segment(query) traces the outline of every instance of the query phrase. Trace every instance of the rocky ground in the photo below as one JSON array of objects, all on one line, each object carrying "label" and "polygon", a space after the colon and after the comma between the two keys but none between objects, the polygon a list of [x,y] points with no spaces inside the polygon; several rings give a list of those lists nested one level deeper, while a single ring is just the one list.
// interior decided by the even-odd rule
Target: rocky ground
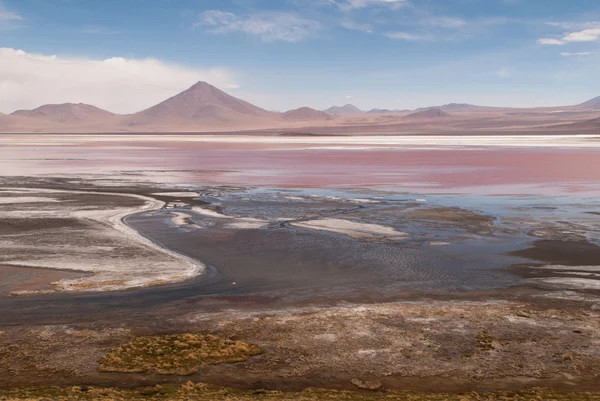
[{"label": "rocky ground", "polygon": [[[364,388],[396,390],[431,391],[433,382],[435,391],[452,392],[520,390],[537,386],[564,391],[600,391],[600,302],[593,296],[581,297],[571,293],[558,293],[553,299],[546,296],[525,301],[468,301],[452,300],[406,301],[375,304],[345,304],[328,307],[311,306],[271,311],[229,310],[210,313],[195,312],[171,317],[166,309],[163,320],[146,325],[129,326],[125,323],[4,328],[0,335],[0,372],[3,387],[63,385],[123,385],[130,387],[184,383],[188,380],[244,389],[262,389],[298,391],[308,387],[320,387],[341,390]],[[151,373],[99,373],[99,361],[119,344],[127,343],[139,335],[177,333],[182,332],[208,333],[235,340],[249,341],[261,347],[264,353],[242,363],[198,366],[197,373],[186,376],[167,376]]]}]

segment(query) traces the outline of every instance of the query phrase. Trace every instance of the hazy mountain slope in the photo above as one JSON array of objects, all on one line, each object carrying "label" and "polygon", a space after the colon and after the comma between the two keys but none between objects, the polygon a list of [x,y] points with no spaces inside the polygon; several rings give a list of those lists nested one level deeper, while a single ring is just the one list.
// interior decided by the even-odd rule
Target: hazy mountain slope
[{"label": "hazy mountain slope", "polygon": [[359,114],[363,114],[364,112],[355,106],[351,104],[347,104],[343,106],[334,106],[329,108],[325,110],[322,111],[324,112],[333,115],[344,115]]},{"label": "hazy mountain slope", "polygon": [[44,105],[32,110],[17,110],[10,115],[15,116],[32,118],[61,123],[77,123],[95,121],[114,117],[115,114],[91,105],[80,103],[76,104],[72,103],[67,103],[63,104],[54,104]]},{"label": "hazy mountain slope", "polygon": [[331,120],[334,118],[327,113],[320,111],[307,107],[303,107],[293,110],[291,110],[282,114],[282,118],[287,121],[326,121]]},{"label": "hazy mountain slope", "polygon": [[448,117],[451,115],[439,109],[433,109],[429,109],[412,113],[406,116],[405,118],[418,119],[437,118]]}]

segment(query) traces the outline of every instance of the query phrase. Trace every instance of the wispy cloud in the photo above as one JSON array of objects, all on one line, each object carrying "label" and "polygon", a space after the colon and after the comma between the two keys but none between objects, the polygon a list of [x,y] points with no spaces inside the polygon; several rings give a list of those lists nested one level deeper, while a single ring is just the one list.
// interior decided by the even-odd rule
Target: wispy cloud
[{"label": "wispy cloud", "polygon": [[17,13],[7,10],[3,5],[0,0],[0,30],[9,30],[14,29],[19,27],[19,22],[23,20],[23,17]]},{"label": "wispy cloud", "polygon": [[542,39],[538,39],[538,43],[542,44],[543,45],[562,45],[567,44],[563,41],[558,39],[550,38],[540,38]]},{"label": "wispy cloud", "polygon": [[341,23],[340,24],[342,27],[350,30],[354,30],[363,32],[368,33],[372,33],[373,29],[372,25],[365,23],[361,23],[353,20],[347,19],[343,19]]},{"label": "wispy cloud", "polygon": [[568,52],[561,52],[560,55],[564,57],[570,57],[583,56],[587,56],[595,54],[594,52],[574,52],[576,53]]},{"label": "wispy cloud", "polygon": [[413,29],[398,31],[389,31],[383,34],[389,38],[410,41],[428,41],[435,42],[468,40],[493,27],[518,22],[505,18],[490,18],[469,20],[450,16],[426,16],[405,24]]},{"label": "wispy cloud", "polygon": [[434,40],[433,36],[422,34],[416,34],[405,32],[387,32],[383,35],[391,39],[409,41],[415,42],[418,41],[429,41]]},{"label": "wispy cloud", "polygon": [[23,18],[18,14],[14,12],[11,12],[7,10],[0,4],[0,20],[22,20]]},{"label": "wispy cloud", "polygon": [[337,5],[340,9],[345,10],[349,10],[360,9],[370,7],[385,7],[393,9],[398,9],[410,6],[409,0],[328,0],[328,3]]},{"label": "wispy cloud", "polygon": [[[588,22],[583,24],[586,26],[596,26],[598,27],[584,29],[563,34],[562,38],[542,38],[538,40],[538,43],[545,45],[565,45],[570,43],[585,42],[593,42],[600,41],[600,22]],[[577,23],[549,23],[553,26],[563,27],[570,26],[576,26]]]},{"label": "wispy cloud", "polygon": [[460,18],[444,16],[435,16],[437,17],[432,17],[421,19],[421,24],[428,26],[444,28],[460,28],[464,27],[469,23],[465,20]]},{"label": "wispy cloud", "polygon": [[200,19],[195,23],[195,27],[200,27],[207,28],[208,32],[215,34],[225,34],[237,32],[260,37],[265,42],[281,41],[292,42],[298,42],[313,36],[320,30],[321,26],[319,22],[302,17],[294,13],[280,12],[263,12],[244,16],[217,10],[210,10],[201,14]]},{"label": "wispy cloud", "polygon": [[600,28],[600,21],[554,21],[552,22],[547,22],[546,25],[571,31],[577,31],[581,30],[588,29]]}]

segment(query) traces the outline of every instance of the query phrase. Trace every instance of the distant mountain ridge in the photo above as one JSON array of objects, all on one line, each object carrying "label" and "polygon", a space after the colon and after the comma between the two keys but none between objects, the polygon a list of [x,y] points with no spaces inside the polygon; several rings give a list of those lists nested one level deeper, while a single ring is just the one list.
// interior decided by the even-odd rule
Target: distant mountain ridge
[{"label": "distant mountain ridge", "polygon": [[322,111],[317,110],[307,107],[303,107],[288,111],[282,114],[283,119],[290,121],[325,121],[333,119],[331,115]]},{"label": "distant mountain ridge", "polygon": [[324,112],[333,115],[343,115],[358,114],[362,114],[365,112],[352,104],[347,104],[343,106],[333,106],[325,110],[322,111]]},{"label": "distant mountain ridge", "polygon": [[226,132],[274,130],[282,131],[303,128],[302,132],[321,131],[357,132],[365,130],[399,132],[409,125],[411,130],[429,130],[442,125],[448,129],[502,129],[517,126],[537,128],[545,124],[550,127],[558,126],[596,130],[600,123],[597,112],[600,108],[600,97],[589,100],[581,105],[539,108],[493,107],[479,106],[463,103],[452,103],[441,106],[421,108],[414,111],[379,109],[364,111],[351,104],[330,107],[326,112],[307,107],[302,107],[282,113],[266,110],[229,94],[201,80],[189,88],[151,107],[136,113],[127,115],[115,114],[92,105],[79,103],[48,104],[29,110],[18,110],[9,115],[0,113],[0,132],[66,132],[89,133],[124,132]]},{"label": "distant mountain ridge", "polygon": [[438,108],[431,108],[433,109],[428,109],[420,111],[407,115],[406,118],[410,118],[417,119],[417,118],[426,119],[433,118],[448,117],[451,115]]},{"label": "distant mountain ridge", "polygon": [[389,109],[385,109],[375,108],[368,111],[367,112],[367,113],[372,114],[377,114],[396,113],[406,111],[411,111],[409,110]]},{"label": "distant mountain ridge", "polygon": [[582,105],[587,105],[585,106],[593,105],[591,106],[600,105],[600,96],[599,96],[582,103],[580,104]]},{"label": "distant mountain ridge", "polygon": [[451,103],[443,105],[419,108],[413,111],[418,112],[425,111],[435,109],[441,110],[445,112],[455,112],[472,111],[478,109],[488,109],[491,107],[473,105],[464,103]]},{"label": "distant mountain ridge", "polygon": [[27,117],[62,123],[79,122],[83,122],[99,120],[106,118],[114,117],[115,114],[91,105],[80,103],[65,103],[63,104],[52,104],[44,105],[32,110],[18,110],[10,114],[13,116]]}]

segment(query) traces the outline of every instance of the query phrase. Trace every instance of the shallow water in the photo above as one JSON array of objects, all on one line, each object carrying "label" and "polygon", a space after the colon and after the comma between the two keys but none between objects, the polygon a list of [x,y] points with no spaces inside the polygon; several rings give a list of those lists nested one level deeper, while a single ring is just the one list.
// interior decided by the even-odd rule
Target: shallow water
[{"label": "shallow water", "polygon": [[[207,185],[253,187],[249,190],[220,187],[200,200],[224,209],[231,216],[268,220],[268,228],[232,229],[219,219],[192,213],[187,208],[173,210],[192,214],[192,221],[204,228],[175,226],[170,211],[132,215],[125,221],[156,242],[209,264],[208,274],[188,282],[113,293],[0,298],[5,324],[17,324],[21,321],[82,321],[107,313],[128,316],[173,304],[186,303],[189,298],[261,296],[271,300],[300,301],[321,298],[343,299],[362,294],[389,293],[412,290],[482,290],[529,283],[507,267],[533,261],[506,254],[527,247],[538,238],[574,239],[600,243],[600,201],[600,149],[574,138],[566,151],[560,141],[542,149],[539,138],[502,147],[502,138],[495,138],[493,146],[485,143],[468,144],[448,138],[444,144],[430,148],[418,144],[423,138],[386,139],[395,143],[347,143],[331,149],[332,144],[304,142],[241,137],[233,141],[189,136],[27,136],[0,137],[0,177],[69,177],[75,181],[95,185],[136,187],[140,182],[167,183],[170,191]],[[390,227],[409,235],[409,239],[394,241],[365,241],[330,232],[295,228],[276,219],[306,219],[341,212],[335,217]],[[403,210],[423,208],[458,208],[496,218],[490,227],[469,227],[460,221],[415,220],[403,215]]]},{"label": "shallow water", "polygon": [[521,136],[499,135],[463,137],[459,135],[437,136],[366,136],[314,138],[265,136],[163,135],[0,135],[0,176],[32,176],[59,175],[73,177],[103,179],[114,185],[142,181],[191,185],[231,185],[267,187],[321,187],[387,189],[417,193],[510,194],[596,196],[600,194],[600,143],[592,137],[566,136]]},{"label": "shallow water", "polygon": [[[228,229],[229,220],[196,213],[187,209],[176,208],[155,213],[143,213],[128,217],[125,222],[157,243],[215,266],[221,272],[224,286],[236,282],[235,291],[279,295],[313,297],[358,291],[439,290],[468,290],[496,288],[520,283],[519,279],[501,270],[504,266],[523,261],[519,258],[505,256],[506,252],[522,248],[529,241],[524,236],[497,233],[493,236],[480,235],[459,224],[438,225],[430,221],[409,222],[404,213],[415,208],[426,208],[423,204],[399,195],[379,196],[370,203],[354,203],[357,196],[366,199],[364,194],[336,191],[291,191],[272,189],[235,193],[209,198],[231,217],[264,219],[266,227],[258,229]],[[333,215],[341,219],[350,219],[354,222],[392,227],[409,235],[406,239],[378,241],[361,240],[337,233],[291,226],[289,222]],[[175,227],[172,223],[173,212],[187,212],[196,226]],[[435,200],[436,208],[452,205],[453,198]],[[448,246],[431,246],[430,243],[448,243]]]},{"label": "shallow water", "polygon": [[[560,229],[560,220],[571,221],[576,217],[593,226],[598,216],[584,213],[599,206],[597,201],[562,198],[503,197],[425,196],[377,192],[369,196],[365,191],[338,190],[252,189],[215,188],[202,198],[201,207],[218,207],[218,211],[207,214],[196,213],[187,206],[135,214],[124,221],[152,240],[175,251],[194,257],[208,265],[208,271],[202,277],[182,283],[108,293],[43,295],[0,299],[3,325],[35,322],[44,323],[93,321],[101,316],[109,316],[113,319],[137,319],[169,306],[182,310],[203,310],[204,300],[237,299],[250,305],[260,299],[272,306],[316,300],[342,301],[346,299],[368,298],[418,291],[426,292],[481,291],[530,284],[528,278],[515,273],[511,265],[534,262],[523,257],[509,256],[509,252],[529,247],[537,238],[521,228],[533,209],[533,221],[539,221],[551,234]],[[338,212],[337,217],[353,221],[386,225],[408,234],[408,239],[396,240],[366,241],[336,233],[291,227],[287,219],[313,218]],[[466,217],[456,221],[415,218],[411,213],[418,210],[463,211]],[[237,218],[249,216],[265,220],[265,227],[257,229],[232,229],[228,225]],[[187,214],[194,225],[176,226],[172,220],[174,212]],[[491,216],[498,217],[491,226],[486,223]],[[582,235],[591,232],[582,226]],[[232,218],[218,217],[222,212]],[[433,246],[435,242],[449,245]]]}]

